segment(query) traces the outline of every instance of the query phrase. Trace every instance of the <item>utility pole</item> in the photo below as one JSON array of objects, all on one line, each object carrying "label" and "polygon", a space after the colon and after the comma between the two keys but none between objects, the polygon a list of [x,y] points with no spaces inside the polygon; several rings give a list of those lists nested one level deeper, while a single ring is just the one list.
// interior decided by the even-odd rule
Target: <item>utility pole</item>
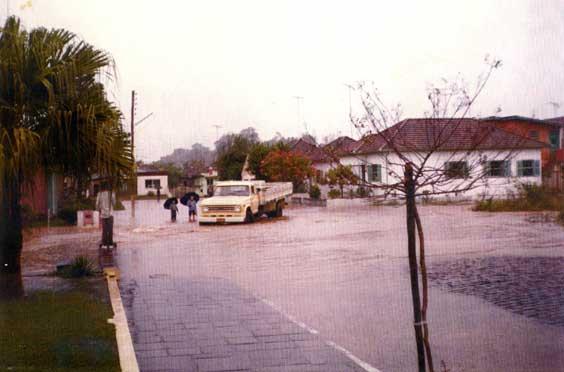
[{"label": "utility pole", "polygon": [[[307,123],[301,118],[303,118],[303,107],[304,97],[300,96],[293,96],[294,99],[296,99],[297,108],[297,112],[298,124],[303,124],[305,129],[306,133],[309,133],[307,126]],[[303,120],[302,123],[299,122]]]},{"label": "utility pole", "polygon": [[134,167],[133,176],[131,184],[131,218],[133,222],[135,218],[135,195],[137,191],[136,182],[137,184],[137,170],[135,154],[135,142],[134,138],[135,118],[135,107],[136,103],[135,98],[135,92],[136,91],[132,90],[131,95],[131,137],[132,155],[134,163],[133,166]]},{"label": "utility pole", "polygon": [[216,128],[216,143],[219,139],[219,129],[223,127],[222,126],[215,124],[217,125],[214,125],[212,126]]},{"label": "utility pole", "polygon": [[[347,121],[351,121],[352,115],[352,91],[354,88],[352,85],[348,84],[344,84],[347,88],[348,86],[349,96],[349,112],[348,116]],[[351,124],[350,129],[351,127],[351,137],[353,137],[353,126],[351,122],[350,125]]]}]

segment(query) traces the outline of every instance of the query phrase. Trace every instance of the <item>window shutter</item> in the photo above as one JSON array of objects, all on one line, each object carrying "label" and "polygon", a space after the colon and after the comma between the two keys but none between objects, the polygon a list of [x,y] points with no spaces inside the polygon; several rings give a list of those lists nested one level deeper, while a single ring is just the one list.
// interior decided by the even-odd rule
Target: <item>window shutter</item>
[{"label": "window shutter", "polygon": [[379,182],[383,181],[382,180],[382,166],[379,164],[375,164],[377,165],[373,165],[374,171],[375,169],[375,174],[374,181]]},{"label": "window shutter", "polygon": [[507,177],[511,177],[511,161],[504,161],[504,175]]},{"label": "window shutter", "polygon": [[522,177],[524,172],[523,167],[523,161],[517,161],[517,176]]},{"label": "window shutter", "polygon": [[366,166],[367,178],[367,182],[370,183],[373,181],[372,176],[372,167],[374,167],[370,164],[367,164]]},{"label": "window shutter", "polygon": [[534,176],[540,176],[540,161],[538,160],[534,160],[533,165],[533,172]]}]

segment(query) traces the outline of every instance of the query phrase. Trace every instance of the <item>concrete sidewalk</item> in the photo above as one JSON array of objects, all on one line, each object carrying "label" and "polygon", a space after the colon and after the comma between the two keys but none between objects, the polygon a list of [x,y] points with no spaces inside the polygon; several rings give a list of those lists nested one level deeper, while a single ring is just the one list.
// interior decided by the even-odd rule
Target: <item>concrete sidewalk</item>
[{"label": "concrete sidewalk", "polygon": [[215,278],[181,279],[162,276],[150,276],[142,282],[126,281],[121,283],[123,297],[133,337],[136,353],[141,371],[203,371],[293,371],[336,371],[366,371],[341,352],[328,345],[319,337],[295,323],[259,299],[250,295],[225,279]]}]

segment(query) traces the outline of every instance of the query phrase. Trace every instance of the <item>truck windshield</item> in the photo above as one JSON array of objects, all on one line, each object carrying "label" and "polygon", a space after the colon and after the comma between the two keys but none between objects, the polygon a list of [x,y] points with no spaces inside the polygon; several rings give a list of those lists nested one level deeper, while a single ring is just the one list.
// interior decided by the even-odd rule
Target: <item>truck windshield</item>
[{"label": "truck windshield", "polygon": [[244,185],[234,185],[230,186],[218,186],[214,192],[214,196],[248,196],[249,194],[249,187]]}]

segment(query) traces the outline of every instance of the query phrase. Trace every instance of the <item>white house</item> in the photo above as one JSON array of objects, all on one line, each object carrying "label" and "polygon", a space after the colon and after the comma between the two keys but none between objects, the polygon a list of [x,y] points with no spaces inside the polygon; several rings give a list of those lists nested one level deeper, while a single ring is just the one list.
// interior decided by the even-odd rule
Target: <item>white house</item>
[{"label": "white house", "polygon": [[139,168],[137,171],[137,195],[147,195],[151,193],[156,195],[158,190],[160,189],[160,194],[164,196],[170,196],[168,185],[168,176],[166,172],[162,171],[155,170],[143,168]]},{"label": "white house", "polygon": [[313,161],[313,167],[324,173],[339,163],[351,167],[355,173],[363,182],[378,186],[372,189],[373,195],[383,194],[389,187],[402,181],[404,164],[409,160],[422,174],[420,180],[428,182],[419,188],[419,195],[446,196],[464,198],[477,198],[487,196],[502,197],[515,192],[520,183],[541,184],[541,149],[548,147],[545,143],[524,138],[476,119],[464,119],[455,121],[448,119],[407,119],[378,134],[369,135],[358,141],[356,147],[347,153],[341,153],[336,160],[328,155],[323,161]]}]

